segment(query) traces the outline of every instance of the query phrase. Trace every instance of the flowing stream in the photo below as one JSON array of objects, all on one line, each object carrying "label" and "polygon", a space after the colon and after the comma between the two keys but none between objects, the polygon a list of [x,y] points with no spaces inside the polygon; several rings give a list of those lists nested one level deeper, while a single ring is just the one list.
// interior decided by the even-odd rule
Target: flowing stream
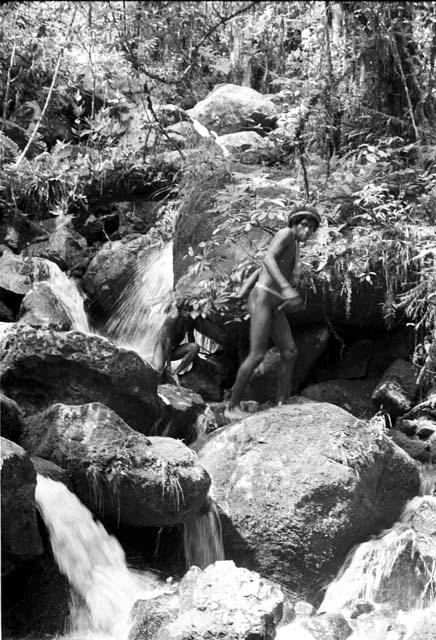
[{"label": "flowing stream", "polygon": [[68,632],[76,638],[96,638],[100,637],[121,639],[127,637],[128,621],[131,608],[137,599],[150,599],[163,592],[164,584],[150,573],[132,571],[127,568],[124,552],[116,538],[108,534],[101,523],[94,520],[90,511],[62,483],[37,475],[36,502],[47,527],[54,556],[60,570],[67,578],[74,592]]},{"label": "flowing stream", "polygon": [[[95,520],[86,507],[61,483],[38,476],[36,502],[48,529],[54,556],[61,572],[67,577],[72,589],[72,603],[67,635],[76,639],[123,640],[128,636],[130,611],[136,600],[153,598],[168,591],[168,585],[149,572],[133,571],[127,567],[124,552],[116,538],[108,534],[101,523]],[[352,617],[352,610],[357,602],[368,602],[376,611],[388,604],[396,613],[396,620],[405,633],[391,637],[406,640],[411,636],[421,613],[436,611],[436,523],[432,524],[436,516],[436,498],[431,495],[434,490],[434,473],[423,480],[421,495],[408,502],[399,520],[388,530],[351,550],[336,578],[328,587],[318,613],[343,613],[354,631],[348,640],[372,640],[371,632],[360,625],[365,616]],[[139,260],[133,279],[123,292],[111,318],[105,326],[105,334],[122,346],[134,349],[145,359],[151,359],[157,334],[172,292],[172,242]],[[224,559],[220,520],[216,505],[211,498],[207,509],[184,523],[184,550],[187,567],[195,565],[203,568],[217,560]],[[87,332],[91,331],[83,305],[83,300],[75,284],[55,265],[50,265],[47,283],[67,308],[73,321],[73,328]],[[279,630],[276,640],[314,640],[298,619],[292,624]],[[215,346],[211,343],[202,346],[211,352]],[[430,524],[422,527],[427,518]]]},{"label": "flowing stream", "polygon": [[[169,591],[166,583],[156,577],[150,572],[133,571],[127,567],[124,551],[116,538],[108,533],[100,522],[94,520],[92,514],[64,484],[38,475],[35,496],[36,503],[48,530],[54,557],[60,570],[67,578],[72,589],[72,602],[67,637],[77,640],[124,640],[128,637],[130,612],[137,599],[148,600]],[[185,533],[186,556],[188,567],[195,563],[202,568],[219,559],[224,559],[219,518],[215,505],[212,501],[207,512],[191,518]]]},{"label": "flowing stream", "polygon": [[[421,482],[421,494],[408,502],[399,519],[391,528],[352,549],[349,553],[335,580],[330,583],[317,613],[343,613],[353,631],[347,640],[409,640],[421,640],[419,626],[430,615],[436,615],[436,497],[425,493],[433,494],[435,483],[434,471],[429,475],[425,474]],[[275,640],[315,640],[313,636],[298,617],[295,622],[280,629]],[[369,606],[367,614],[355,616],[356,606]],[[430,640],[430,636],[425,635],[425,640]]]},{"label": "flowing stream", "polygon": [[165,308],[170,300],[170,295],[173,288],[173,274],[172,241],[162,248],[158,247],[153,251],[149,248],[146,255],[138,257],[135,270],[131,281],[124,289],[118,301],[111,317],[104,326],[105,335],[116,342],[121,346],[135,350],[146,360],[151,360],[158,332],[165,316]]},{"label": "flowing stream", "polygon": [[44,281],[51,289],[56,296],[66,308],[72,321],[72,329],[90,333],[91,329],[86,312],[84,308],[84,301],[74,280],[70,279],[55,263],[47,260],[48,272],[48,279]]}]

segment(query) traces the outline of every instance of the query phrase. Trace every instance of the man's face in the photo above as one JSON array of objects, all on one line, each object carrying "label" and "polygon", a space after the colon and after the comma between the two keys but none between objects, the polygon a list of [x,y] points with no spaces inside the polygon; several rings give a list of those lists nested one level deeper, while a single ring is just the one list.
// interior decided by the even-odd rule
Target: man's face
[{"label": "man's face", "polygon": [[309,238],[316,230],[316,226],[311,218],[305,218],[296,225],[295,230],[295,235],[296,239],[300,242],[306,242]]}]

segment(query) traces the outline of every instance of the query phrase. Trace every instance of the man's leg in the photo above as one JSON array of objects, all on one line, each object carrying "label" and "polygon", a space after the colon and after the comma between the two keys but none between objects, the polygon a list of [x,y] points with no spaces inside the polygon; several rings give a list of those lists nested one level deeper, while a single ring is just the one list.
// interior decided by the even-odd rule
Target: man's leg
[{"label": "man's leg", "polygon": [[278,384],[276,400],[277,404],[281,405],[289,395],[292,395],[293,374],[298,353],[287,318],[283,312],[279,312],[273,316],[271,327],[271,335],[280,352],[281,359],[278,374]]},{"label": "man's leg", "polygon": [[174,350],[171,355],[171,360],[177,360],[182,359],[174,372],[174,375],[177,375],[195,359],[199,352],[200,348],[196,343],[190,342],[192,343],[185,343],[181,345]]},{"label": "man's leg", "polygon": [[152,366],[161,374],[163,373],[167,365],[169,350],[170,352],[170,342],[168,337],[163,336],[159,336],[155,346],[153,355],[152,360]]},{"label": "man's leg", "polygon": [[245,414],[240,407],[240,403],[243,391],[248,383],[251,376],[255,369],[262,361],[268,345],[271,323],[272,312],[270,306],[267,304],[262,295],[257,295],[252,301],[250,329],[250,350],[248,355],[242,363],[239,368],[226,415],[232,417],[244,416]]}]

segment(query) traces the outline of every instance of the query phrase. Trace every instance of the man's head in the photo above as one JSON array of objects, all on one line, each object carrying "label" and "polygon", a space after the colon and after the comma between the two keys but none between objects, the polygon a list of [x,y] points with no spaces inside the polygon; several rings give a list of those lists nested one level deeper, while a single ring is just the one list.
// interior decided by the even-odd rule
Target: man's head
[{"label": "man's head", "polygon": [[317,210],[313,206],[307,205],[300,205],[302,206],[297,206],[292,209],[288,217],[288,226],[293,229],[296,239],[301,242],[306,241],[318,228],[321,222],[321,218]]}]

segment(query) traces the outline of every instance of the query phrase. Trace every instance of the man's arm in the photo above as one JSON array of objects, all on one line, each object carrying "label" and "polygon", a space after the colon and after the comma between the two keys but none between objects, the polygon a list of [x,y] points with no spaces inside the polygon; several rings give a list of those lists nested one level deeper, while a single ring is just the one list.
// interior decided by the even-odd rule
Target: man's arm
[{"label": "man's arm", "polygon": [[260,267],[254,271],[246,280],[240,288],[235,297],[239,299],[243,298],[253,287],[258,278],[261,269]]},{"label": "man's arm", "polygon": [[272,241],[265,255],[264,264],[269,274],[280,288],[285,298],[286,296],[286,288],[290,287],[290,284],[282,272],[277,262],[277,260],[281,253],[286,249],[291,253],[290,257],[294,262],[295,242],[293,238],[291,229],[285,228],[277,232]]}]

